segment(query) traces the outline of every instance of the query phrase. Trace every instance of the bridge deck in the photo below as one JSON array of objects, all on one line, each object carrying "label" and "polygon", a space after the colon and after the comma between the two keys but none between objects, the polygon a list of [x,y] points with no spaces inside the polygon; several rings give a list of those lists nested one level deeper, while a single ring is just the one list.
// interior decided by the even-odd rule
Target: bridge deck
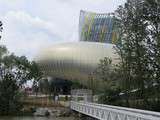
[{"label": "bridge deck", "polygon": [[123,107],[120,107],[108,105],[99,104],[86,102],[81,102],[71,101],[70,108],[71,106],[71,109],[86,115],[90,116],[94,118],[96,118],[100,120],[160,120],[160,113],[156,112],[147,111],[143,110],[127,108]]}]

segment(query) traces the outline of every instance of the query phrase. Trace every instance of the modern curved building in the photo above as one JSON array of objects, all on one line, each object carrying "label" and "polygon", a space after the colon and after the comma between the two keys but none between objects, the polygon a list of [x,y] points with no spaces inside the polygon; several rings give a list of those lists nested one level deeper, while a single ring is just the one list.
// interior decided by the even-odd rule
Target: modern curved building
[{"label": "modern curved building", "polygon": [[80,12],[79,31],[80,42],[75,42],[56,44],[51,46],[47,48],[42,49],[37,56],[36,59],[46,76],[50,76],[56,78],[71,80],[77,80],[81,82],[83,84],[87,84],[87,82],[89,78],[89,74],[94,73],[92,72],[96,70],[101,59],[103,59],[106,57],[112,59],[113,63],[117,63],[118,61],[118,56],[114,48],[114,44],[110,44],[116,40],[116,32],[114,29],[114,21],[112,17],[107,14],[99,14],[88,12],[82,11]]},{"label": "modern curved building", "polygon": [[42,69],[46,75],[64,79],[73,80],[87,81],[88,77],[88,75],[94,71],[98,66],[99,62],[100,64],[100,59],[104,59],[104,57],[108,57],[112,59],[113,61],[113,63],[117,63],[118,59],[112,44],[99,43],[91,42],[75,42],[73,43],[63,43],[55,45],[52,46],[41,51],[37,57],[36,60],[40,65]]},{"label": "modern curved building", "polygon": [[79,24],[79,37],[80,41],[87,41],[96,42],[111,43],[115,43],[117,39],[118,35],[118,33],[116,27],[115,21],[113,17],[114,16],[112,16],[108,14],[97,13],[91,12],[87,12],[82,10],[80,11]]}]

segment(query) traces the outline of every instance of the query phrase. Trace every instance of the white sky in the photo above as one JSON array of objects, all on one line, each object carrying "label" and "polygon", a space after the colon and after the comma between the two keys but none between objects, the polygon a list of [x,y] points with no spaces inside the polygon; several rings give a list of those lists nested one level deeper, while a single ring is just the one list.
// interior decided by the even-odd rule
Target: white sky
[{"label": "white sky", "polygon": [[0,44],[5,44],[10,52],[14,52],[17,55],[24,55],[31,59],[36,55],[38,51],[42,46],[46,46],[52,44],[61,42],[78,41],[78,31],[79,13],[81,9],[84,10],[96,12],[100,13],[104,13],[113,12],[119,5],[123,4],[126,0],[0,0],[0,19],[3,23],[4,31],[3,29],[2,38]]}]

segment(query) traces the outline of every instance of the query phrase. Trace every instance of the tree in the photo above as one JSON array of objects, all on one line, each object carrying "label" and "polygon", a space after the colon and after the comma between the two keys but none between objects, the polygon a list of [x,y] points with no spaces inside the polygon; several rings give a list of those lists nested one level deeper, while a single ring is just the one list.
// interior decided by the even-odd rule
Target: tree
[{"label": "tree", "polygon": [[123,75],[124,80],[123,84],[123,88],[126,92],[130,91],[134,89],[141,89],[141,94],[144,99],[144,95],[145,83],[148,78],[147,73],[148,75],[148,53],[146,45],[146,37],[148,34],[146,30],[147,24],[145,23],[145,19],[143,19],[143,4],[144,0],[129,0],[125,3],[124,7],[120,6],[116,12],[116,16],[118,23],[119,21],[120,35],[119,42],[117,45],[117,49],[119,54],[121,58],[121,66],[123,71]]},{"label": "tree", "polygon": [[[24,56],[19,56],[21,57],[9,53],[6,47],[1,45],[0,48],[0,115],[8,115],[15,114],[21,110],[22,106],[21,101],[20,90],[27,80],[38,80],[40,79],[42,75],[36,63],[32,61],[33,62],[28,61],[26,57]],[[2,29],[2,24],[0,21],[0,32]]]},{"label": "tree", "polygon": [[39,85],[38,85],[40,80],[42,79],[43,75],[43,74],[40,68],[36,62],[32,61],[31,63],[30,61],[30,76],[35,79],[33,79],[33,83],[32,87],[34,91],[36,94],[37,95],[40,88],[39,89]]},{"label": "tree", "polygon": [[[19,94],[20,96],[20,90],[26,82],[26,81],[31,80],[36,80],[38,77],[38,81],[41,75],[38,72],[38,68],[36,68],[36,64],[33,62],[28,61],[26,57],[24,56],[19,57],[14,55],[15,54],[9,54],[5,48],[6,47],[2,47],[2,49],[5,51],[3,52],[1,51],[2,53],[0,65],[0,89],[0,111],[0,115],[6,115],[15,113],[15,111],[20,111],[21,105],[21,100]],[[35,71],[36,69],[37,71],[37,72]]]},{"label": "tree", "polygon": [[148,53],[150,57],[149,59],[150,67],[150,71],[152,80],[155,82],[158,87],[156,96],[157,96],[160,101],[160,94],[159,96],[160,88],[160,57],[159,59],[160,53],[160,14],[159,16],[160,10],[160,1],[158,0],[146,0],[144,3],[144,14],[143,16],[146,21],[147,27],[146,29],[148,33],[147,40]]},{"label": "tree", "polygon": [[[0,22],[0,31],[1,33],[3,29],[2,25],[3,25],[1,21]],[[1,40],[1,35],[0,38]]]},{"label": "tree", "polygon": [[115,89],[117,88],[115,72],[115,66],[116,65],[112,64],[112,60],[109,58],[105,57],[104,59],[100,60],[100,64],[99,62],[98,67],[94,73],[98,76],[99,79],[103,81],[103,86],[105,83],[105,87],[107,87],[107,89]]},{"label": "tree", "polygon": [[[92,90],[97,92],[98,90],[99,96],[99,102],[105,104],[110,104],[117,105],[117,100],[119,100],[118,98],[120,91],[119,81],[118,80],[119,76],[118,70],[119,70],[115,64],[113,64],[111,59],[106,57],[103,59],[101,59],[99,64],[98,65],[97,69],[91,74],[90,73],[89,81],[90,81],[88,85]],[[98,82],[95,80],[99,80],[99,84],[97,84]]]},{"label": "tree", "polygon": [[[128,93],[133,90],[138,90],[137,94],[140,94],[141,98],[146,105],[147,105],[149,101],[148,100],[149,94],[148,90],[151,90],[153,87],[155,90],[159,84],[160,76],[160,58],[159,60],[160,52],[160,14],[159,16],[160,8],[160,1],[156,0],[127,0],[127,1],[124,6],[120,6],[116,11],[115,14],[116,22],[118,26],[119,32],[119,39],[116,45],[116,48],[119,55],[121,59],[119,66],[122,72],[120,72],[121,75],[123,79],[121,80],[122,82],[121,87],[126,94],[126,101],[130,97],[134,98],[132,97],[134,96],[129,96]],[[153,93],[157,92],[156,91],[156,90],[151,92]],[[136,95],[135,98],[136,100]]]},{"label": "tree", "polygon": [[21,110],[22,106],[23,105],[19,102],[21,101],[17,101],[20,99],[19,88],[18,84],[17,86],[16,80],[12,74],[11,73],[7,73],[4,77],[4,79],[0,80],[0,99],[1,97],[0,102],[0,115],[11,115],[16,113],[16,112]]}]

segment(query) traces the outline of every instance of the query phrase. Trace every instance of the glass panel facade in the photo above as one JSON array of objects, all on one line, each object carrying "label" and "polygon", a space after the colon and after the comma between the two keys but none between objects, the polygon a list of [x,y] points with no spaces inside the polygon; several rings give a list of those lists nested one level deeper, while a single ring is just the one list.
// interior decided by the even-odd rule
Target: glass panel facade
[{"label": "glass panel facade", "polygon": [[116,30],[117,30],[115,26],[115,21],[113,17],[111,15],[107,14],[100,14],[91,12],[87,12],[82,10],[80,11],[79,24],[79,37],[80,41],[87,41],[98,42],[111,43],[115,43],[117,39],[118,33]]}]

